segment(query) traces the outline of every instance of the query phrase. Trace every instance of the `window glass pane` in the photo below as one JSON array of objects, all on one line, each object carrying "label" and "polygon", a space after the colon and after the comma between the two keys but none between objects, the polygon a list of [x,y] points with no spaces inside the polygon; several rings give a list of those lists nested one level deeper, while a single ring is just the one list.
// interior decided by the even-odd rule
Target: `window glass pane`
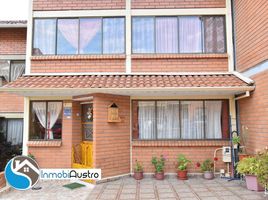
[{"label": "window glass pane", "polygon": [[179,139],[180,137],[180,128],[179,105],[179,101],[157,101],[157,138],[160,139]]},{"label": "window glass pane", "polygon": [[25,61],[13,61],[11,62],[10,75],[10,81],[14,81],[15,80],[24,74],[25,70]]},{"label": "window glass pane", "polygon": [[8,119],[7,124],[8,122],[7,131],[7,140],[9,143],[10,141],[12,145],[20,145],[22,144],[23,136],[23,120],[21,119]]},{"label": "window glass pane", "polygon": [[178,18],[176,17],[157,17],[156,20],[156,53],[178,53]]},{"label": "window glass pane", "polygon": [[47,129],[46,138],[49,139],[61,139],[62,131],[62,102],[48,102],[47,107]]},{"label": "window glass pane", "polygon": [[204,30],[205,30],[204,34],[205,52],[208,53],[224,53],[225,51],[225,34],[224,21],[224,17],[203,17],[204,25]]},{"label": "window glass pane", "polygon": [[35,19],[34,22],[34,28],[33,55],[38,55],[55,54],[56,31],[56,19]]},{"label": "window glass pane", "polygon": [[4,118],[0,118],[0,139],[5,139],[6,141],[6,137],[7,133],[6,134],[7,128],[7,120]]},{"label": "window glass pane", "polygon": [[221,123],[222,105],[222,101],[206,101],[205,104],[205,120],[206,126],[205,124],[206,132],[206,138],[211,139],[221,139],[222,137],[222,128]]},{"label": "window glass pane", "polygon": [[78,19],[58,19],[58,23],[57,42],[57,54],[78,54]]},{"label": "window glass pane", "polygon": [[200,18],[196,16],[192,16],[188,17],[189,16],[185,17],[179,17],[179,37],[180,53],[201,53],[202,51],[202,27]]},{"label": "window glass pane", "polygon": [[100,54],[102,51],[102,22],[101,18],[82,18],[84,19],[80,19],[80,44],[79,53],[82,54]]},{"label": "window glass pane", "polygon": [[138,110],[139,128],[139,138],[142,139],[156,139],[155,120],[155,102],[153,101],[139,101],[138,106]]},{"label": "window glass pane", "polygon": [[9,73],[10,69],[10,61],[8,60],[0,60],[0,76],[4,78],[6,82],[9,82],[10,77]]},{"label": "window glass pane", "polygon": [[33,102],[32,105],[31,110],[31,114],[30,133],[30,139],[45,139],[45,135],[46,131],[45,132],[46,124],[46,102]]},{"label": "window glass pane", "polygon": [[204,122],[203,105],[203,101],[181,101],[181,138],[184,139],[203,139],[204,137]]},{"label": "window glass pane", "polygon": [[103,53],[106,54],[117,54],[124,53],[125,49],[125,33],[124,18],[104,18],[103,21]]},{"label": "window glass pane", "polygon": [[154,35],[154,18],[152,17],[135,17],[133,18],[132,29],[132,42],[133,40],[132,49],[133,53],[153,53],[155,52],[154,47],[155,49],[154,43],[155,39]]}]

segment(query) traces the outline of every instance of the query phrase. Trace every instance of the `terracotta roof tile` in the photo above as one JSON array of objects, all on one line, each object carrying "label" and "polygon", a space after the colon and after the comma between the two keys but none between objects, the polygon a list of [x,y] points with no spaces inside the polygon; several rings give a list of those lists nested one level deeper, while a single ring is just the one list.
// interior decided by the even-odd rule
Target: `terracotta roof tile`
[{"label": "terracotta roof tile", "polygon": [[72,88],[146,88],[180,87],[236,87],[251,86],[236,76],[232,74],[225,74],[199,75],[195,74],[193,75],[71,75],[45,76],[29,75],[21,77],[15,81],[8,84],[3,87],[8,88]]}]

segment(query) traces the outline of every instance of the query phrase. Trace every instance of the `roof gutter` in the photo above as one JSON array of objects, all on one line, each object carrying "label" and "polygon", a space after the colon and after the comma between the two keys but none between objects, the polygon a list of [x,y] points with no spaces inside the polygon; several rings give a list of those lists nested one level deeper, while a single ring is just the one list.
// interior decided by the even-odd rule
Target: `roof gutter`
[{"label": "roof gutter", "polygon": [[247,92],[243,95],[236,97],[235,100],[239,100],[245,98],[250,97],[250,91],[245,91]]}]

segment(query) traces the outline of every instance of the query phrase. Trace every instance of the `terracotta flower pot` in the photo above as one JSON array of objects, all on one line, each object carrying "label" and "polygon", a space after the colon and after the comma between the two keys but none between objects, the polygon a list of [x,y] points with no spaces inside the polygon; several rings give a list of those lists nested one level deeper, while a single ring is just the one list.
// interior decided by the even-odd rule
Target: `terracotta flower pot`
[{"label": "terracotta flower pot", "polygon": [[247,189],[255,191],[264,191],[264,188],[259,184],[256,176],[254,175],[246,175],[245,177],[246,181]]},{"label": "terracotta flower pot", "polygon": [[134,177],[133,175],[134,179],[139,180],[143,179],[143,172],[134,172]]},{"label": "terracotta flower pot", "polygon": [[214,173],[211,171],[205,171],[204,174],[204,178],[208,180],[210,180],[214,179]]},{"label": "terracotta flower pot", "polygon": [[249,157],[249,155],[245,154],[238,154],[239,158],[239,162],[240,161],[245,158]]},{"label": "terracotta flower pot", "polygon": [[177,175],[178,179],[183,180],[187,180],[188,179],[187,174],[187,170],[178,170]]},{"label": "terracotta flower pot", "polygon": [[158,180],[164,180],[165,177],[164,172],[155,172],[155,179]]}]

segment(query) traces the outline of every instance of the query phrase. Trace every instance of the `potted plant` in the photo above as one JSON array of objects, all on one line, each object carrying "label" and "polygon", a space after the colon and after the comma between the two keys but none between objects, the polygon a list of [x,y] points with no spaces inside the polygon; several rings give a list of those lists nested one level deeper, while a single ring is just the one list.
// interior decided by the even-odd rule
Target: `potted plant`
[{"label": "potted plant", "polygon": [[141,163],[136,160],[135,163],[134,173],[134,177],[136,180],[140,180],[143,179],[143,168],[141,164]]},{"label": "potted plant", "polygon": [[213,162],[209,159],[206,159],[201,165],[201,170],[202,170],[204,174],[203,174],[205,179],[210,180],[214,178],[213,168],[214,166]]},{"label": "potted plant", "polygon": [[235,135],[234,134],[232,138],[233,148],[236,149],[237,149],[239,144],[240,144],[240,136]]},{"label": "potted plant", "polygon": [[237,172],[242,175],[245,175],[246,184],[248,189],[250,190],[257,191],[263,191],[264,189],[259,183],[257,179],[258,170],[260,165],[260,161],[256,158],[258,157],[247,157],[249,158],[245,158],[238,162],[237,168]]},{"label": "potted plant", "polygon": [[264,153],[259,156],[259,165],[257,169],[257,175],[258,181],[262,186],[267,188],[268,190],[268,152],[267,149]]},{"label": "potted plant", "polygon": [[178,174],[178,179],[182,180],[186,180],[188,179],[187,176],[187,167],[189,163],[190,165],[191,161],[186,158],[185,155],[181,154],[180,154],[177,159],[178,165],[178,169],[177,176]]},{"label": "potted plant", "polygon": [[165,159],[162,154],[160,157],[161,158],[153,157],[152,158],[151,163],[154,165],[155,169],[155,178],[158,180],[163,180],[164,178],[164,173]]}]

